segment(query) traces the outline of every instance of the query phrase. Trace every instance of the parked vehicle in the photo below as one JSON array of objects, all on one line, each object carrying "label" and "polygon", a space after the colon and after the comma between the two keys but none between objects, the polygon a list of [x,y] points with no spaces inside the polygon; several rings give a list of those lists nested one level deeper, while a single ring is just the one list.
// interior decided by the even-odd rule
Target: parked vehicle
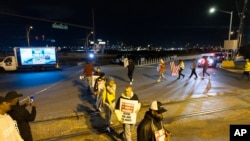
[{"label": "parked vehicle", "polygon": [[56,49],[55,47],[14,47],[14,56],[8,56],[3,59],[4,60],[0,62],[0,69],[4,71],[16,71],[22,69],[23,69],[44,70],[49,68],[60,69],[59,65],[58,65]]},{"label": "parked vehicle", "polygon": [[201,57],[201,58],[197,60],[197,66],[199,67],[203,67],[205,60],[205,58],[207,58],[209,67],[216,67],[217,60],[216,59],[214,56],[207,56],[205,55]]},{"label": "parked vehicle", "polygon": [[217,63],[222,63],[223,60],[225,60],[225,54],[222,52],[218,52],[214,54],[214,56],[216,59]]}]

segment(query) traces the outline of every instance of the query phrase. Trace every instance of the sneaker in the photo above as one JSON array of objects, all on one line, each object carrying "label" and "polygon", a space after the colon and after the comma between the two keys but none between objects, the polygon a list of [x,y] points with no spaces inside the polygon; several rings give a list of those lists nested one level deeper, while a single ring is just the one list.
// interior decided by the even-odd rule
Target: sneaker
[{"label": "sneaker", "polygon": [[108,127],[106,127],[106,129],[109,133],[110,132],[110,128]]},{"label": "sneaker", "polygon": [[130,85],[132,85],[132,82],[130,82]]},{"label": "sneaker", "polygon": [[157,81],[158,82],[160,82],[159,78]]},{"label": "sneaker", "polygon": [[99,107],[98,110],[100,113],[102,111],[101,107]]}]

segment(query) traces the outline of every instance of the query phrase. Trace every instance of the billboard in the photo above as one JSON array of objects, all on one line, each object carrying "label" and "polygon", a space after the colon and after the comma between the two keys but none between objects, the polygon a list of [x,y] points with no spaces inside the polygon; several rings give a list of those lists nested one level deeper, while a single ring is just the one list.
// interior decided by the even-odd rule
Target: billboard
[{"label": "billboard", "polygon": [[20,57],[21,62],[20,60],[21,65],[35,65],[52,64],[56,64],[56,52],[55,48],[49,48],[45,47],[43,48],[19,48],[18,58]]}]

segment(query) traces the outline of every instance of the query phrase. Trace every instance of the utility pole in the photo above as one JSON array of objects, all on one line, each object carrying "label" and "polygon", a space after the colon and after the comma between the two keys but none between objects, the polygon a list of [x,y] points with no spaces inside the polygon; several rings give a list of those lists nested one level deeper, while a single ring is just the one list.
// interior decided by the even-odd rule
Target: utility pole
[{"label": "utility pole", "polygon": [[95,22],[94,18],[95,20],[94,13],[94,8],[92,8],[92,22],[93,26],[92,24],[93,28],[93,41],[95,44],[95,32],[96,34],[95,27]]},{"label": "utility pole", "polygon": [[238,34],[238,38],[237,36],[238,40],[238,47],[239,49],[242,45],[242,41],[244,34],[243,36],[244,25],[244,21],[246,17],[247,8],[247,4],[248,0],[244,0],[244,3],[242,11],[238,13],[240,20],[239,29]]}]

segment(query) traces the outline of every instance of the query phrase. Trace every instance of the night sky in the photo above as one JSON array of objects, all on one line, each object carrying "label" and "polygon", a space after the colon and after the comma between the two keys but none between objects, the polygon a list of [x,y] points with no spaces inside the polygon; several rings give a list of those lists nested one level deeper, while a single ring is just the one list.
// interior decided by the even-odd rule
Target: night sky
[{"label": "night sky", "polygon": [[[244,0],[156,0],[108,0],[73,2],[75,0],[67,1],[58,1],[54,2],[44,1],[36,1],[22,0],[23,2],[7,0],[0,0],[0,17],[1,21],[0,26],[0,40],[2,44],[7,44],[14,41],[19,40],[18,44],[25,44],[26,34],[25,25],[31,25],[35,28],[29,33],[33,41],[37,35],[39,43],[42,34],[47,39],[55,39],[57,44],[83,44],[86,37],[91,30],[89,29],[72,26],[67,30],[55,29],[51,28],[52,21],[56,21],[80,26],[93,27],[93,22],[92,18],[94,17],[95,37],[97,39],[108,40],[112,45],[118,42],[122,42],[127,45],[139,46],[140,45],[144,46],[150,44],[157,46],[183,46],[188,43],[192,44],[209,45],[223,45],[223,41],[228,38],[228,34],[230,19],[230,14],[219,12],[212,14],[208,13],[210,7],[214,6],[221,10],[234,12],[232,27],[232,31],[238,30],[239,22],[238,11],[242,10]],[[247,30],[249,25],[248,16],[245,20],[245,30]],[[231,39],[236,38],[237,33],[231,36]],[[94,16],[91,14],[93,9]],[[12,16],[7,14],[13,14]]]}]

